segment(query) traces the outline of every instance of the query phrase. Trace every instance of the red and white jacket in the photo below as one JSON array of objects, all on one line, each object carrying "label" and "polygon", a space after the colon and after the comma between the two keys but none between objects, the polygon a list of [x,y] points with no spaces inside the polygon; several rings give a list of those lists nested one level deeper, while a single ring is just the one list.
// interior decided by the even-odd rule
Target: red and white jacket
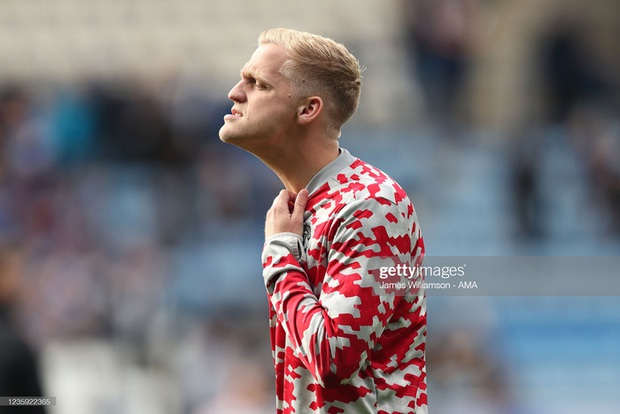
[{"label": "red and white jacket", "polygon": [[339,157],[319,172],[308,184],[309,197],[304,217],[304,237],[291,233],[276,234],[265,242],[262,257],[264,279],[270,304],[270,331],[276,378],[276,397],[277,413],[330,413],[374,413],[385,414],[408,413],[422,414],[427,412],[425,350],[426,336],[426,302],[423,290],[381,289],[377,275],[380,268],[400,263],[412,266],[421,264],[424,253],[424,246],[414,207],[403,189],[386,174],[341,149]]}]

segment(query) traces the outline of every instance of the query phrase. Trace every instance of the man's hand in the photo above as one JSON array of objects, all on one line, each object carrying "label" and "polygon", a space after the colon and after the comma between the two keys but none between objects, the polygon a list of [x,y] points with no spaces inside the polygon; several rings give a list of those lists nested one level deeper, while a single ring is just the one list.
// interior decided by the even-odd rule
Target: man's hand
[{"label": "man's hand", "polygon": [[303,217],[308,197],[308,191],[303,189],[296,195],[286,190],[282,190],[274,200],[272,206],[267,213],[265,225],[265,235],[266,239],[275,234],[286,232],[294,233],[301,236],[303,232]]}]

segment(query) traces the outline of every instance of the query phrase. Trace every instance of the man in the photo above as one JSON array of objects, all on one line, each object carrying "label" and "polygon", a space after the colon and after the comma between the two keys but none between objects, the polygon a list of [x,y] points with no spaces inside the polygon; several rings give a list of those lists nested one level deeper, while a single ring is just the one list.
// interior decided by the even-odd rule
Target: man
[{"label": "man", "polygon": [[424,253],[423,241],[412,204],[402,188],[381,171],[354,157],[339,146],[340,128],[354,113],[358,105],[361,83],[361,70],[357,61],[344,46],[324,37],[285,29],[270,29],[260,34],[258,47],[241,72],[241,79],[228,94],[234,105],[219,133],[221,140],[239,147],[255,155],[276,173],[286,188],[279,193],[267,214],[263,255],[263,274],[270,305],[271,341],[276,374],[277,413],[426,413],[426,383],[425,362],[426,308],[423,290],[381,289],[377,276],[380,269],[405,263],[409,266],[419,264]]},{"label": "man", "polygon": [[[0,245],[0,397],[28,397],[35,398],[43,396],[38,359],[36,354],[26,342],[16,324],[14,317],[22,274],[22,253],[17,247],[6,245]],[[43,414],[47,411],[45,406],[27,406],[13,407],[5,405],[0,407],[0,414],[20,413],[27,414]]]}]

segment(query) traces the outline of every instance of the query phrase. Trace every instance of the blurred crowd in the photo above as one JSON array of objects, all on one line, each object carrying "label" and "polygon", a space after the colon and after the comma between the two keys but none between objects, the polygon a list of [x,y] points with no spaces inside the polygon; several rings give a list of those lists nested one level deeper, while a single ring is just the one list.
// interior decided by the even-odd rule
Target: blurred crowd
[{"label": "blurred crowd", "polygon": [[[620,234],[620,83],[620,63],[603,39],[620,40],[620,31],[579,13],[583,4],[574,2],[564,8],[558,3],[535,39],[529,45],[531,63],[519,66],[528,70],[536,81],[528,79],[525,87],[529,94],[528,107],[517,112],[524,118],[506,129],[507,159],[511,169],[510,194],[515,222],[515,236],[526,240],[539,239],[546,234],[545,223],[554,212],[550,211],[549,192],[545,187],[545,166],[549,164],[554,145],[562,147],[568,156],[574,158],[585,178],[590,206],[600,218],[599,226],[607,236],[616,237]],[[479,50],[492,39],[480,40],[481,27],[491,23],[483,19],[493,17],[489,10],[494,9],[484,2],[473,0],[422,0],[403,3],[403,19],[405,23],[405,45],[408,52],[410,69],[422,92],[425,119],[429,119],[441,139],[459,139],[472,125],[466,121],[471,115],[471,92],[473,72],[483,53]],[[598,4],[600,8],[594,15],[603,10],[618,14],[618,8],[605,9],[603,4]]]},{"label": "blurred crowd", "polygon": [[[107,344],[113,352],[121,352],[119,370],[132,366],[172,379],[171,394],[161,393],[168,411],[191,414],[271,412],[273,382],[259,264],[264,213],[281,184],[261,163],[246,153],[219,143],[217,132],[231,104],[223,97],[215,98],[195,85],[188,87],[172,77],[156,81],[121,76],[115,80],[92,79],[61,86],[0,82],[0,323],[0,337],[11,334],[23,349],[33,350],[23,358],[41,359],[40,366],[59,369],[57,373],[41,372],[41,381],[62,396],[60,377],[71,374],[60,361],[71,361],[72,353],[60,356],[54,350],[57,343]],[[600,65],[574,27],[559,23],[538,43],[540,56],[537,62],[544,98],[537,113],[511,130],[503,143],[503,162],[511,168],[505,179],[514,240],[536,243],[548,236],[548,222],[555,213],[548,197],[548,167],[555,153],[548,148],[559,145],[585,181],[584,209],[592,210],[601,237],[620,237],[620,182],[619,71]],[[484,2],[469,0],[423,0],[405,3],[403,29],[413,82],[422,90],[426,124],[438,130],[437,138],[452,143],[485,128],[467,123],[464,111],[470,69],[475,59],[475,19]],[[452,328],[430,328],[429,353],[430,385],[440,394],[451,395],[465,383],[478,393],[438,408],[436,412],[455,413],[465,412],[518,413],[508,386],[509,376],[500,358],[489,351],[489,332]],[[107,395],[93,413],[130,412],[117,408],[119,395]],[[0,341],[0,361],[16,349]],[[425,176],[420,179],[432,186],[438,177]],[[79,385],[80,375],[64,389]],[[415,126],[407,139],[417,139]]]},{"label": "blurred crowd", "polygon": [[[254,248],[259,255],[262,212],[278,187],[254,159],[221,145],[216,134],[229,103],[213,102],[200,95],[170,94],[129,81],[80,85],[33,91],[19,85],[3,85],[0,95],[0,254],[7,257],[0,276],[0,282],[13,285],[10,304],[12,317],[27,343],[39,351],[51,342],[100,338],[124,345],[137,363],[149,363],[160,337],[171,337],[178,331],[171,318],[197,314],[204,317],[221,295],[221,303],[230,304],[232,290],[226,296],[218,265],[200,262],[219,244],[241,235],[233,233],[243,227],[243,237],[257,236]],[[213,297],[193,299],[183,292],[204,288]],[[238,292],[244,290],[242,278],[230,282]],[[255,310],[258,299],[251,298],[244,303],[249,310]]]}]

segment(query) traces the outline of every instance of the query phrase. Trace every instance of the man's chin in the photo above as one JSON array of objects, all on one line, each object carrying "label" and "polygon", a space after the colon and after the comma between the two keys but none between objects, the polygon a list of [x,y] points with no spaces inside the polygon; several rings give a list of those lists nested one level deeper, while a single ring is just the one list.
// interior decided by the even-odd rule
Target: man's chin
[{"label": "man's chin", "polygon": [[244,145],[246,141],[243,137],[236,134],[232,134],[228,131],[224,131],[220,130],[219,137],[222,142],[228,144],[236,146],[242,149],[246,149],[246,145]]},{"label": "man's chin", "polygon": [[227,125],[225,124],[220,128],[219,133],[219,137],[222,142],[227,143],[233,144],[237,140],[236,136],[229,131],[227,129]]},{"label": "man's chin", "polygon": [[235,145],[239,145],[239,143],[243,141],[243,140],[236,136],[228,134],[220,134],[219,137],[222,142],[229,144]]}]

